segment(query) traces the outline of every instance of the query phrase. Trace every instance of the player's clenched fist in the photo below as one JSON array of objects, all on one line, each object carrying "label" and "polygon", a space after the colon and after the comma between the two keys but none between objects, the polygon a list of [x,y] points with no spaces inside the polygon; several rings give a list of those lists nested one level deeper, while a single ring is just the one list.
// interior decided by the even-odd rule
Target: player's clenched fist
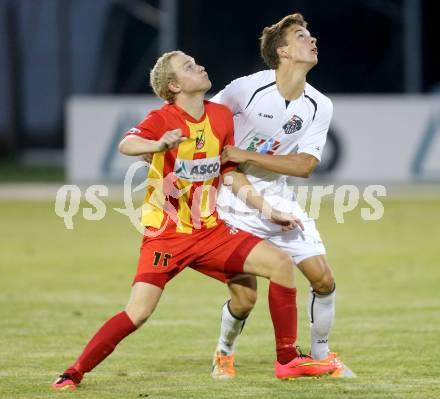
[{"label": "player's clenched fist", "polygon": [[182,142],[186,140],[186,137],[182,136],[182,130],[180,129],[173,129],[175,130],[168,131],[158,140],[159,146],[159,151],[166,151],[172,149],[176,147]]}]

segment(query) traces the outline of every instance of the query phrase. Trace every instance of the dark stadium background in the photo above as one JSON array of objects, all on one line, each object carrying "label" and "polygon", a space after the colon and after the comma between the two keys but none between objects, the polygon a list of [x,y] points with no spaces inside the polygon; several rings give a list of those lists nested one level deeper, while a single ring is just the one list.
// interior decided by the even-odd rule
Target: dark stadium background
[{"label": "dark stadium background", "polygon": [[[161,1],[131,0],[0,0],[0,162],[20,161],[27,150],[40,149],[58,150],[58,154],[45,161],[63,164],[60,152],[64,147],[64,105],[68,96],[82,94],[133,94],[152,93],[147,84],[146,74],[159,51],[158,30],[145,22],[145,10],[160,6]],[[437,53],[439,32],[436,0],[339,0],[330,2],[326,0],[222,1],[183,0],[177,2],[175,30],[177,47],[192,55],[207,68],[213,83],[213,91],[219,90],[232,79],[264,68],[258,54],[258,37],[263,27],[292,12],[301,11],[308,21],[311,32],[318,38],[320,65],[309,76],[309,81],[325,93],[427,93],[440,90],[440,59]],[[405,73],[408,57],[414,58],[418,76],[406,80]],[[405,28],[404,20],[411,21],[412,26]],[[415,41],[405,50],[404,42]],[[412,33],[412,40],[404,36],[407,31]],[[410,10],[410,16],[405,18],[405,10]],[[413,8],[419,12],[411,14]]]}]

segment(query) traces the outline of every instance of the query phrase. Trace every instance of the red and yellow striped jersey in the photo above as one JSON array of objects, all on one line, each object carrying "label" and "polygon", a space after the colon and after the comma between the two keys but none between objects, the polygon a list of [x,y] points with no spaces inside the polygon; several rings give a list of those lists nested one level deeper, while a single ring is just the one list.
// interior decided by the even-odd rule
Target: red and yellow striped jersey
[{"label": "red and yellow striped jersey", "polygon": [[152,162],[148,172],[146,194],[142,209],[141,223],[145,226],[149,226],[161,229],[173,229],[177,232],[190,234],[196,229],[208,229],[214,227],[218,224],[218,216],[216,210],[216,195],[220,175],[235,168],[236,164],[230,163],[221,166],[220,157],[223,147],[228,144],[234,145],[232,115],[228,108],[222,105],[204,101],[205,112],[200,120],[196,120],[175,104],[167,104],[158,110],[150,112],[142,122],[128,132],[150,140],[158,140],[165,132],[179,128],[187,139],[174,149],[154,154]]}]

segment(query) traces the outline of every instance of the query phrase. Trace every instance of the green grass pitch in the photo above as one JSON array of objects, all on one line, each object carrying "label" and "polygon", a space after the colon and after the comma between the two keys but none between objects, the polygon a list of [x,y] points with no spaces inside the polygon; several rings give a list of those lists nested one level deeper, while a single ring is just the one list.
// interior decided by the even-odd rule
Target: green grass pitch
[{"label": "green grass pitch", "polygon": [[[100,222],[85,221],[77,215],[74,230],[66,230],[62,220],[55,215],[53,202],[0,201],[0,398],[133,398],[393,398],[440,398],[440,269],[439,265],[440,229],[440,199],[426,200],[390,200],[385,203],[385,214],[382,220],[366,222],[361,219],[359,208],[346,216],[346,224],[336,224],[330,204],[324,202],[318,222],[337,281],[337,318],[331,338],[331,346],[358,375],[356,380],[335,380],[330,378],[278,381],[273,376],[274,346],[272,329],[267,307],[267,281],[259,279],[259,301],[240,338],[236,357],[238,377],[233,381],[213,381],[210,376],[211,356],[218,336],[220,308],[227,296],[227,289],[221,284],[187,269],[169,284],[154,315],[144,327],[122,342],[110,358],[85,377],[81,389],[74,392],[52,392],[49,385],[61,371],[75,359],[86,342],[102,323],[125,306],[136,265],[140,237],[125,217],[108,208],[107,216]],[[308,352],[309,342],[306,309],[307,285],[298,272],[299,344]]]}]

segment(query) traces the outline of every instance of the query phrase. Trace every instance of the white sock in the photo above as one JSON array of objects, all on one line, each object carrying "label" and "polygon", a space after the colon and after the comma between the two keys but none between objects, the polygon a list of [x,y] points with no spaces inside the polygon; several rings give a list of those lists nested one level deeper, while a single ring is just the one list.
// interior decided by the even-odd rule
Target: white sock
[{"label": "white sock", "polygon": [[227,355],[230,355],[235,352],[236,339],[241,332],[244,326],[246,319],[239,319],[233,316],[229,309],[229,301],[224,304],[222,309],[221,324],[221,328],[220,335],[217,346],[217,350],[219,350]]},{"label": "white sock", "polygon": [[335,316],[335,290],[327,295],[322,295],[318,294],[311,289],[309,295],[309,303],[308,310],[311,328],[311,354],[314,359],[323,359],[328,356],[329,348],[328,341],[330,332]]}]

